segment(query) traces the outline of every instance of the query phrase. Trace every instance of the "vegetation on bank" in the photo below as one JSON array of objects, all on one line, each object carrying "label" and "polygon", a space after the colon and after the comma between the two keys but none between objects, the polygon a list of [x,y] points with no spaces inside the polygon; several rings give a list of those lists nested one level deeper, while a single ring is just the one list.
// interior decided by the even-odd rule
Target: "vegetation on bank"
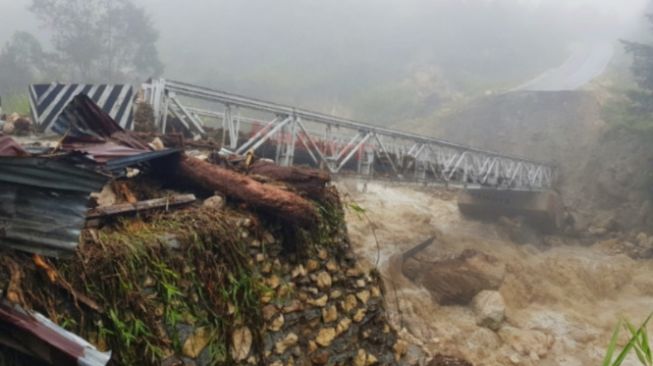
[{"label": "vegetation on bank", "polygon": [[[651,313],[641,326],[637,327],[627,319],[621,319],[616,326],[610,341],[602,366],[620,366],[630,354],[634,353],[639,361],[644,366],[653,366],[653,352],[649,341],[648,330],[648,325],[653,315]],[[625,331],[630,334],[630,338],[620,351],[617,346],[619,336],[621,331]]]},{"label": "vegetation on bank", "polygon": [[[103,350],[112,350],[114,364],[135,365],[158,365],[172,355],[186,354],[188,334],[199,334],[208,343],[201,355],[203,364],[222,365],[236,364],[230,351],[233,332],[242,327],[252,330],[252,349],[261,352],[264,320],[261,311],[263,298],[282,301],[263,279],[261,264],[254,260],[250,252],[253,246],[263,248],[273,259],[283,252],[285,256],[314,257],[317,250],[335,248],[334,241],[341,240],[344,216],[339,202],[335,196],[316,203],[320,216],[318,226],[311,230],[289,229],[269,218],[235,209],[218,210],[201,207],[159,214],[149,218],[124,219],[97,231],[87,230],[74,258],[48,261],[67,285],[59,289],[35,268],[29,255],[5,252],[0,264],[0,286],[11,281],[11,268],[20,268],[21,287],[27,307],[37,310],[68,330],[85,338]],[[34,365],[14,353],[0,348],[0,365]],[[84,300],[77,294],[84,294]]]}]

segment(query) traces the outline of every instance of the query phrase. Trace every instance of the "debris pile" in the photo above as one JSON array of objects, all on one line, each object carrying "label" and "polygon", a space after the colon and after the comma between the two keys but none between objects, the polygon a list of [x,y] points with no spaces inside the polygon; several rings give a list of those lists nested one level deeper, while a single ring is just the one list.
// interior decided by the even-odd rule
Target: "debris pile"
[{"label": "debris pile", "polygon": [[12,113],[14,114],[0,116],[0,133],[8,135],[24,136],[29,134],[33,129],[33,124],[31,120],[16,113]]},{"label": "debris pile", "polygon": [[176,148],[165,148],[160,141],[151,143],[125,131],[89,99],[81,95],[74,98],[52,126],[62,137],[53,147],[22,145],[5,136],[0,138],[0,365],[103,365],[110,364],[143,365],[399,365],[405,349],[386,321],[381,280],[376,273],[361,270],[351,250],[338,195],[325,173],[298,168],[282,168],[254,158],[220,156],[204,161]]}]

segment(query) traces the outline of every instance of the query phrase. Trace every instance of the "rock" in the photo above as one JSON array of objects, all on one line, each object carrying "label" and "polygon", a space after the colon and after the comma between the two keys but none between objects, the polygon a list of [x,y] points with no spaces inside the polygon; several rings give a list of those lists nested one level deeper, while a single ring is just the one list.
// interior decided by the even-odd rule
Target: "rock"
[{"label": "rock", "polygon": [[20,118],[20,114],[19,114],[15,112],[6,117],[6,122],[11,123],[13,123]]},{"label": "rock", "polygon": [[340,269],[339,268],[337,264],[334,260],[331,260],[327,262],[326,267],[328,271],[332,272],[336,272]]},{"label": "rock", "polygon": [[344,311],[348,313],[352,310],[357,307],[358,302],[355,296],[350,294],[346,296],[344,302],[342,302],[342,307]]},{"label": "rock", "polygon": [[315,341],[311,340],[308,344],[308,351],[309,353],[313,353],[314,351],[318,349],[317,343]]},{"label": "rock", "polygon": [[379,287],[377,286],[373,286],[370,291],[373,298],[376,298],[381,297],[381,291]]},{"label": "rock", "polygon": [[395,343],[393,347],[393,349],[395,357],[395,361],[399,361],[402,357],[402,356],[406,354],[408,349],[408,343],[401,339],[398,339]]},{"label": "rock", "polygon": [[319,307],[324,307],[327,303],[328,299],[328,295],[324,295],[317,299],[309,299],[307,302],[311,305]]},{"label": "rock", "polygon": [[330,298],[333,299],[337,299],[341,297],[342,295],[342,291],[337,289],[335,290],[333,290],[330,294]]},{"label": "rock", "polygon": [[352,323],[351,319],[350,319],[346,317],[342,318],[336,327],[336,332],[337,336],[338,336],[347,331],[351,325]]},{"label": "rock", "polygon": [[196,329],[184,342],[182,349],[182,354],[187,357],[194,359],[197,358],[207,345],[208,345],[210,337],[210,333],[208,329],[204,327]]},{"label": "rock", "polygon": [[293,279],[299,277],[305,277],[307,274],[307,272],[303,265],[300,264],[292,270],[291,275],[291,276]]},{"label": "rock", "polygon": [[283,354],[289,348],[297,344],[298,340],[298,336],[294,333],[289,333],[284,339],[280,341],[275,344],[275,352],[278,354]]},{"label": "rock", "polygon": [[6,121],[2,127],[2,132],[5,134],[10,135],[14,133],[15,129],[15,127],[13,123],[8,121]]},{"label": "rock", "polygon": [[366,281],[363,279],[358,279],[356,282],[356,287],[361,288],[365,288],[367,285]]},{"label": "rock", "polygon": [[311,361],[313,365],[324,365],[328,363],[329,361],[330,355],[328,351],[320,351],[322,352],[317,352],[311,356]]},{"label": "rock", "polygon": [[265,320],[269,320],[273,318],[278,312],[277,308],[274,304],[270,304],[263,307],[262,312],[263,316]]},{"label": "rock", "polygon": [[373,354],[369,353],[363,349],[359,349],[355,357],[354,356],[353,365],[356,366],[370,366],[374,365],[378,363],[378,360]]},{"label": "rock", "polygon": [[322,318],[324,323],[329,323],[337,320],[338,318],[338,314],[337,307],[334,305],[329,306],[329,307],[322,309]]},{"label": "rock", "polygon": [[590,234],[597,235],[603,235],[609,232],[613,232],[619,230],[621,226],[616,218],[615,214],[613,212],[603,211],[597,214],[594,218],[588,230]]},{"label": "rock", "polygon": [[319,332],[317,338],[316,336],[315,342],[319,345],[323,347],[328,347],[332,342],[336,336],[336,330],[333,328],[322,328]]},{"label": "rock", "polygon": [[263,244],[270,245],[275,243],[275,239],[273,235],[269,232],[265,232],[262,237]]},{"label": "rock", "polygon": [[309,272],[313,272],[320,268],[320,263],[317,261],[313,259],[309,259],[311,260],[308,260],[306,266],[306,270]]},{"label": "rock", "polygon": [[214,195],[214,196],[208,198],[203,202],[202,206],[208,208],[216,210],[219,210],[223,208],[225,203],[224,204],[224,199],[223,197],[218,195]]},{"label": "rock", "polygon": [[637,236],[636,238],[637,242],[640,247],[648,247],[649,245],[649,240],[646,234],[642,232],[640,232]]},{"label": "rock", "polygon": [[318,252],[318,257],[322,260],[326,260],[328,257],[328,252],[324,249],[320,249]]},{"label": "rock", "polygon": [[248,356],[250,352],[253,340],[251,331],[246,327],[242,327],[235,330],[232,335],[231,349],[230,349],[232,357],[236,362],[244,361]]},{"label": "rock", "polygon": [[355,357],[354,358],[354,363],[353,361],[354,366],[366,366],[367,357],[367,353],[364,349],[359,349]]},{"label": "rock", "polygon": [[301,302],[297,300],[293,300],[285,306],[283,308],[283,312],[287,314],[287,313],[291,313],[303,310],[303,306]]},{"label": "rock", "polygon": [[259,240],[255,239],[251,241],[249,245],[253,248],[260,248],[261,246],[261,242]]},{"label": "rock", "polygon": [[370,297],[370,292],[367,290],[363,290],[365,291],[358,292],[356,295],[356,296],[360,302],[364,305],[366,305]]},{"label": "rock", "polygon": [[362,275],[363,273],[363,271],[358,267],[354,267],[346,270],[346,276],[351,278],[354,277],[358,277]]},{"label": "rock", "polygon": [[481,290],[495,290],[499,288],[505,275],[505,265],[494,257],[478,251],[468,249],[455,258],[437,261],[424,268],[422,273],[418,275],[414,281],[422,285],[429,290],[435,299],[442,305],[450,305],[454,304],[467,305]]},{"label": "rock", "polygon": [[472,302],[472,308],[476,316],[476,320],[478,325],[497,331],[500,328],[505,316],[505,303],[502,296],[498,291],[484,290],[475,296]]},{"label": "rock", "polygon": [[316,283],[318,287],[319,288],[324,290],[330,288],[332,285],[332,279],[329,273],[325,271],[319,272],[316,278]]},{"label": "rock", "polygon": [[281,313],[279,316],[274,319],[268,328],[270,330],[275,332],[280,330],[283,326],[285,322],[284,316]]},{"label": "rock", "polygon": [[366,313],[366,309],[364,308],[359,308],[356,313],[353,317],[353,321],[357,323],[361,322],[365,317]]},{"label": "rock", "polygon": [[272,276],[266,279],[265,281],[266,285],[272,289],[276,289],[279,287],[280,283],[280,278],[276,275],[272,275]]},{"label": "rock", "polygon": [[544,358],[553,346],[555,340],[552,336],[536,330],[526,330],[517,328],[510,326],[503,326],[498,333],[503,342],[508,345],[521,356],[529,357],[534,353],[540,358]]}]

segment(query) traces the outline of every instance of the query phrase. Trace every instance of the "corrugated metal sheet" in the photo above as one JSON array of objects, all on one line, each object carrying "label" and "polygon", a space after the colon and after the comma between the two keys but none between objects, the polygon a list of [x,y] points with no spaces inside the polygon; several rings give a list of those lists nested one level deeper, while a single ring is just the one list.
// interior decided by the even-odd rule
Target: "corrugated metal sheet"
[{"label": "corrugated metal sheet", "polygon": [[115,174],[123,170],[128,167],[139,166],[144,163],[154,160],[177,154],[179,154],[184,150],[178,149],[165,149],[167,150],[145,152],[138,155],[128,156],[111,160],[106,163],[107,170]]},{"label": "corrugated metal sheet", "polygon": [[39,313],[29,313],[17,306],[4,302],[0,304],[0,342],[52,365],[71,366],[75,365],[88,366],[105,366],[111,358],[111,352],[101,352],[88,342],[58,326]]},{"label": "corrugated metal sheet", "polygon": [[67,84],[51,83],[53,84],[35,84],[30,86],[29,93],[33,119],[42,131],[49,132],[56,130],[57,119],[64,108],[75,96],[82,94],[89,97],[116,121],[123,128],[129,130],[133,129],[133,102],[135,94],[134,88],[130,85],[101,85]]},{"label": "corrugated metal sheet", "polygon": [[63,143],[97,143],[106,142],[110,140],[125,146],[137,149],[146,150],[150,150],[147,146],[130,135],[119,125],[104,111],[87,96],[80,94],[73,98],[61,113],[56,122],[54,131],[63,136],[66,136]]},{"label": "corrugated metal sheet", "polygon": [[152,151],[149,147],[125,133],[123,129],[87,97],[82,94],[73,99],[60,115],[56,124],[57,128],[56,132],[66,136],[63,142],[62,150],[81,152],[98,163],[102,164],[112,173],[117,174],[124,168],[177,153],[182,150],[172,150]]},{"label": "corrugated metal sheet", "polygon": [[73,161],[68,157],[53,158],[31,157],[29,158],[0,158],[0,246],[7,247],[50,256],[64,256],[72,253],[78,245],[81,230],[84,226],[90,192],[99,191],[108,180],[107,176],[98,173]]}]

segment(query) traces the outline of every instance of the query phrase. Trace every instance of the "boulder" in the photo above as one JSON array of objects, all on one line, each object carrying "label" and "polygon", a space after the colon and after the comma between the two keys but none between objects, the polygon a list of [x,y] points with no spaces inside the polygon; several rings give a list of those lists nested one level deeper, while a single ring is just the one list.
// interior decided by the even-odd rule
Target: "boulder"
[{"label": "boulder", "polygon": [[475,250],[467,249],[456,257],[437,261],[426,264],[422,263],[423,274],[418,282],[431,292],[432,296],[442,305],[467,305],[480,292],[484,290],[497,290],[502,283],[505,275],[505,265],[490,255]]},{"label": "boulder", "polygon": [[24,136],[27,135],[31,132],[32,128],[32,121],[26,118],[20,117],[13,122],[15,129],[14,135]]},{"label": "boulder", "polygon": [[231,350],[231,354],[233,359],[238,362],[246,359],[250,352],[252,344],[253,339],[251,331],[246,327],[242,327],[235,330],[232,335]]},{"label": "boulder", "polygon": [[500,328],[505,316],[505,306],[504,299],[498,291],[485,290],[477,294],[472,301],[472,308],[476,316],[476,320],[478,325],[497,331]]},{"label": "boulder", "polygon": [[218,195],[214,195],[214,196],[208,198],[203,202],[203,206],[209,208],[213,209],[218,210],[222,209],[224,206],[224,199],[222,196]]},{"label": "boulder", "polygon": [[4,123],[2,127],[2,132],[5,134],[9,135],[13,134],[15,130],[15,126],[13,122],[10,122],[8,121]]}]

